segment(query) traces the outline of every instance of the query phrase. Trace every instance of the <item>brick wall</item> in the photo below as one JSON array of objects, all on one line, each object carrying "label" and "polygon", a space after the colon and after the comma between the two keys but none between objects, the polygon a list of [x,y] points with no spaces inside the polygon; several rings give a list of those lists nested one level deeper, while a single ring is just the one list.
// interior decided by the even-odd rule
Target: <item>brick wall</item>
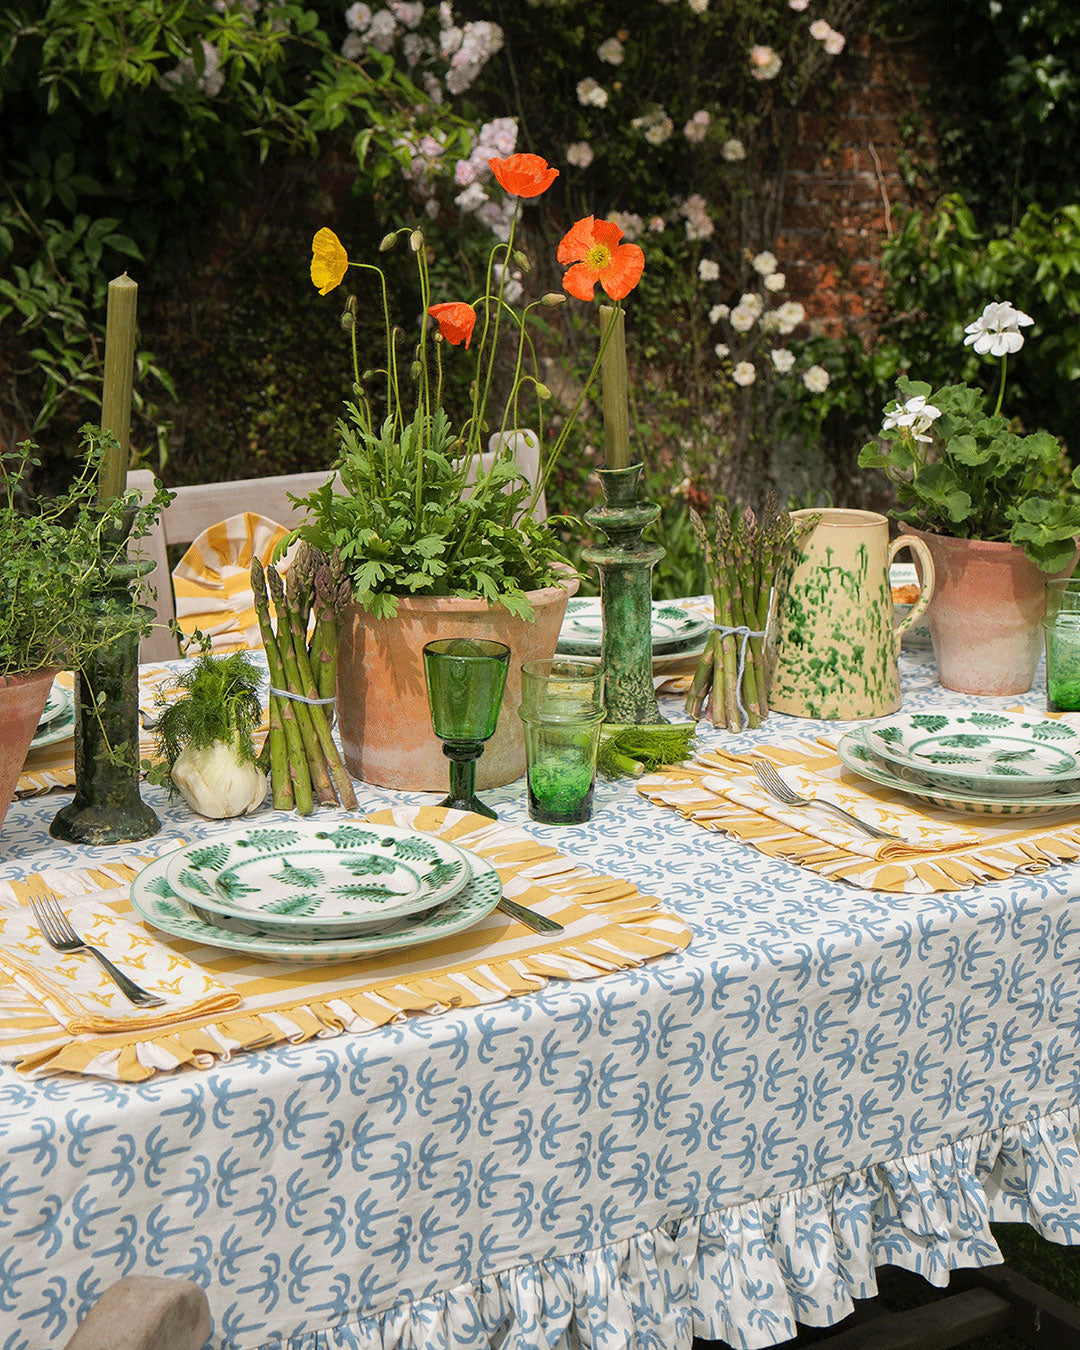
[{"label": "brick wall", "polygon": [[902,119],[916,118],[924,135],[930,132],[920,100],[928,85],[929,73],[914,50],[864,38],[840,67],[840,85],[827,106],[801,115],[789,162],[777,250],[792,296],[805,304],[811,331],[837,337],[853,330],[865,337],[881,319],[880,249],[906,207],[929,204],[916,188],[908,187],[899,170],[903,142]]}]

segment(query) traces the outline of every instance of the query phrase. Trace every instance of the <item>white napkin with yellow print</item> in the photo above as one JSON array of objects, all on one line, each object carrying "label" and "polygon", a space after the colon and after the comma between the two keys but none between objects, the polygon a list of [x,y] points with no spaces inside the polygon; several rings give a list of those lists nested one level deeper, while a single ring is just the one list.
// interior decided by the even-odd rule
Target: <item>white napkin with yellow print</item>
[{"label": "white napkin with yellow print", "polygon": [[235,1008],[241,1001],[239,995],[173,949],[157,941],[142,925],[123,920],[103,901],[89,898],[63,906],[80,938],[99,949],[142,988],[167,1000],[162,1007],[141,1008],[131,1004],[93,956],[86,952],[58,953],[46,943],[29,907],[0,911],[0,970],[72,1034],[120,1032],[135,1028],[164,1027],[202,1015]]},{"label": "white napkin with yellow print", "polygon": [[881,861],[895,861],[979,843],[980,835],[969,830],[945,826],[899,803],[881,801],[848,785],[792,764],[774,765],[784,782],[800,796],[834,803],[869,824],[899,836],[899,841],[873,839],[829,812],[816,812],[808,808],[785,806],[766,792],[750,769],[732,759],[707,756],[703,761],[723,768],[723,772],[709,774],[702,779],[702,786],[723,796],[727,800],[807,836],[858,855]]}]

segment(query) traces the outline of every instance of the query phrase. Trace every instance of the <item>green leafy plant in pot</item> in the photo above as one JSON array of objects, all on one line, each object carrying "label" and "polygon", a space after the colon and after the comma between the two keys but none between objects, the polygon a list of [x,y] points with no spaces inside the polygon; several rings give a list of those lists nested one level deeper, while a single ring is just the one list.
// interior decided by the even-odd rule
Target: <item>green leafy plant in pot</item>
[{"label": "green leafy plant in pot", "polygon": [[1041,647],[1040,622],[1045,606],[1045,583],[1050,577],[1069,575],[1076,564],[1080,519],[1080,469],[1069,478],[1060,443],[1046,430],[1022,435],[1002,413],[1008,357],[1020,351],[1032,319],[1006,302],[992,302],[966,329],[965,344],[1001,363],[996,402],[990,411],[985,393],[964,383],[938,388],[904,378],[898,382],[898,400],[887,407],[879,439],[862,447],[859,465],[883,470],[895,487],[901,528],[924,539],[935,561],[936,584],[928,615],[942,685],[966,693],[1002,695],[1029,690]]},{"label": "green leafy plant in pot", "polygon": [[170,495],[162,489],[144,504],[136,493],[124,493],[105,506],[98,505],[98,474],[105,447],[105,435],[90,425],[81,427],[82,457],[77,475],[65,492],[49,500],[33,499],[30,475],[39,462],[29,441],[0,456],[0,823],[15,791],[18,776],[58,668],[78,668],[128,635],[145,631],[148,612],[134,594],[122,599],[110,584],[115,568],[126,563],[128,539],[144,536]]},{"label": "green leafy plant in pot", "polygon": [[[514,654],[500,723],[479,764],[479,787],[510,782],[524,771],[524,751],[517,714],[521,662],[552,655],[567,601],[577,584],[549,523],[532,515],[601,363],[603,348],[533,483],[524,477],[513,456],[513,438],[534,433],[545,444],[544,403],[550,396],[533,367],[529,324],[540,307],[565,304],[566,295],[550,293],[516,311],[506,295],[511,264],[528,265],[513,244],[521,199],[540,196],[559,172],[537,155],[519,154],[489,161],[499,185],[517,200],[507,236],[490,251],[482,295],[471,301],[432,301],[427,243],[420,229],[397,229],[382,241],[387,250],[405,236],[415,257],[425,319],[407,360],[414,393],[406,411],[403,336],[390,319],[385,275],[370,263],[352,263],[332,230],[320,230],[313,241],[312,280],[324,295],[339,286],[350,265],[373,276],[382,299],[386,347],[385,367],[367,375],[382,382],[388,415],[376,426],[358,360],[355,323],[356,301],[350,297],[341,320],[351,336],[354,384],[346,415],[338,424],[341,443],[336,479],[303,500],[308,518],[296,533],[326,553],[338,551],[353,586],[353,603],[344,615],[338,676],[339,724],[346,764],[357,777],[385,786],[422,789],[443,787],[447,769],[427,711],[421,653],[426,641],[459,635],[504,641]],[[644,255],[613,223],[588,217],[576,222],[558,246],[558,261],[571,264],[562,281],[566,292],[591,301],[597,282],[616,303],[630,293],[643,273]],[[441,403],[445,344],[472,350],[471,406],[464,424],[455,429]],[[497,413],[490,408],[498,362],[512,372],[508,394]],[[529,433],[519,430],[523,414],[535,425]]]}]

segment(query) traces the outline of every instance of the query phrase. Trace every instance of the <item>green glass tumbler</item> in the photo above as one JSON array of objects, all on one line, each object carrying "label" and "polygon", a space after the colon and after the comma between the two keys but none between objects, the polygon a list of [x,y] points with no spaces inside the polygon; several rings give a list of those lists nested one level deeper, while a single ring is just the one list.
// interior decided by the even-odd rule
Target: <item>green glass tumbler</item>
[{"label": "green glass tumbler", "polygon": [[524,723],[529,817],[546,824],[573,824],[586,822],[592,815],[597,754],[601,727],[605,714],[603,701],[604,669],[599,664],[557,660],[526,662],[522,668],[522,703],[519,713]]},{"label": "green glass tumbler", "polygon": [[1080,712],[1080,579],[1054,579],[1046,584],[1047,603],[1043,625],[1046,654],[1047,711]]},{"label": "green glass tumbler", "polygon": [[450,761],[450,792],[439,805],[474,812],[495,820],[497,814],[475,796],[476,763],[496,727],[509,667],[510,649],[505,644],[488,640],[459,637],[433,641],[422,648],[428,699],[434,732],[443,743],[443,752]]}]

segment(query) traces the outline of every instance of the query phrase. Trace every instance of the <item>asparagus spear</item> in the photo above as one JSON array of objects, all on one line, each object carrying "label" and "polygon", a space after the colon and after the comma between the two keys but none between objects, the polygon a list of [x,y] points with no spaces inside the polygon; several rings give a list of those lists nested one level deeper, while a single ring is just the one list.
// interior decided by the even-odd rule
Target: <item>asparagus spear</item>
[{"label": "asparagus spear", "polygon": [[[291,790],[298,814],[310,815],[314,805],[309,771],[296,717],[294,702],[271,694],[271,737],[274,733],[275,709],[285,747],[284,757],[271,744],[273,797],[275,808],[282,802],[285,806],[285,784],[291,781]],[[261,562],[256,557],[251,564],[251,578],[256,610],[268,664],[271,684],[280,689],[287,688],[283,664],[269,614],[266,580]]]}]

